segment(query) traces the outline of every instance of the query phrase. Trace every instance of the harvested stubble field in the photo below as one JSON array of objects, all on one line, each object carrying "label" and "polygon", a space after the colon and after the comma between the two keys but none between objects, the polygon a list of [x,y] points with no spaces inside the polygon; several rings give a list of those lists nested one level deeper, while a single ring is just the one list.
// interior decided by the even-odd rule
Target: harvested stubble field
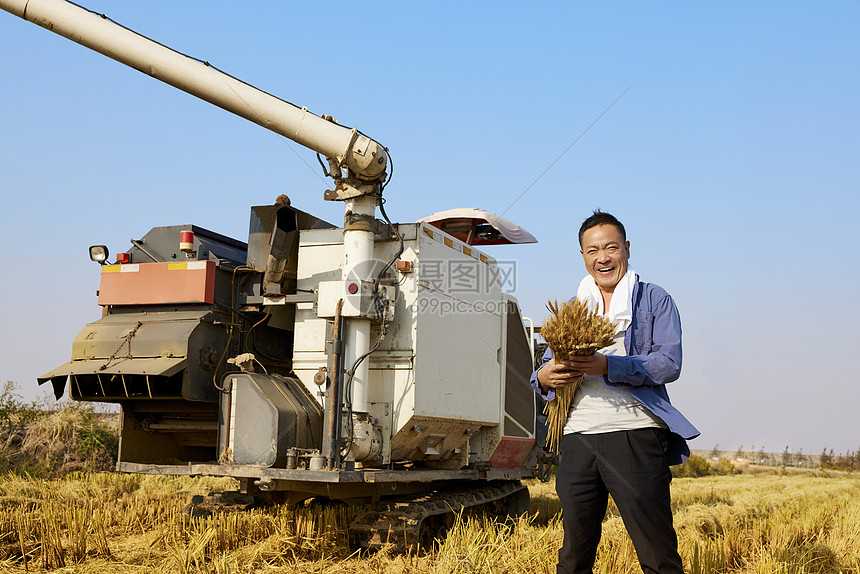
[{"label": "harvested stubble field", "polygon": [[[10,474],[0,478],[0,572],[44,571],[105,572],[273,572],[479,573],[552,573],[562,534],[553,484],[531,483],[532,507],[529,516],[510,526],[483,519],[458,522],[441,545],[426,555],[394,555],[384,551],[362,556],[350,553],[345,542],[345,513],[342,508],[262,509],[185,521],[180,512],[191,495],[236,488],[231,479],[160,477],[104,473],[71,475],[63,479],[37,480]],[[824,573],[860,572],[860,478],[848,474],[799,472],[790,474],[749,473],[716,477],[674,479],[673,490],[675,517],[682,555],[688,572]],[[639,572],[631,545],[614,508],[609,509],[595,572],[628,573]]]}]

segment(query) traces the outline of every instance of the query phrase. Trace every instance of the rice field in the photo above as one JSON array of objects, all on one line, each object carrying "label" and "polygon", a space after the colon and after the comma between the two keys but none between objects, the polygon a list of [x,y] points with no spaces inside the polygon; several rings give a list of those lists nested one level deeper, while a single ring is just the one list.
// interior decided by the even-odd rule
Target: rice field
[{"label": "rice field", "polygon": [[[555,557],[563,536],[553,484],[529,483],[533,503],[529,515],[510,525],[498,524],[486,518],[458,521],[441,544],[426,555],[399,555],[384,551],[362,555],[349,551],[345,529],[348,518],[345,507],[268,508],[188,520],[180,512],[192,495],[237,488],[233,479],[144,476],[107,473],[81,473],[54,480],[33,479],[13,474],[0,477],[0,572],[130,572],[231,573],[245,572],[364,573],[555,573]],[[672,483],[675,520],[686,570],[693,573],[743,572],[754,573],[860,573],[860,477],[845,473],[799,472],[790,474],[758,473],[676,480]],[[616,511],[610,507],[594,572],[613,573],[639,573],[634,551]]]}]

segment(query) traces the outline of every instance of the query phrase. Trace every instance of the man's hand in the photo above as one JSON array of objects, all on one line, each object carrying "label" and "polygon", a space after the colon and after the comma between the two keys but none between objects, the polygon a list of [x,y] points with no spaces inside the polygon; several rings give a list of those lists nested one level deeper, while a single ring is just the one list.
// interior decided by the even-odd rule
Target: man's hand
[{"label": "man's hand", "polygon": [[588,375],[596,376],[600,376],[608,374],[608,362],[606,356],[600,353],[595,353],[588,356],[573,356],[567,361],[573,369]]},{"label": "man's hand", "polygon": [[583,375],[583,371],[575,369],[569,360],[556,364],[554,360],[550,360],[541,367],[537,374],[538,381],[543,390],[545,391],[551,388],[556,389],[570,385],[580,381]]}]

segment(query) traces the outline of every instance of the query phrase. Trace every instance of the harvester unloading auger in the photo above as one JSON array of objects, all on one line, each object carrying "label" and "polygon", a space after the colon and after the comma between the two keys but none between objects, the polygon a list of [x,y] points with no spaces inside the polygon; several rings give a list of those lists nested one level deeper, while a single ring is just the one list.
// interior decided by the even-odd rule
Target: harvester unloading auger
[{"label": "harvester unloading auger", "polygon": [[[161,474],[234,476],[245,493],[276,492],[291,504],[316,497],[379,504],[356,518],[350,530],[356,543],[369,547],[389,541],[399,545],[425,541],[456,510],[484,509],[514,515],[528,508],[528,492],[520,481],[534,475],[545,454],[535,440],[535,400],[527,382],[533,366],[532,345],[516,300],[503,292],[497,262],[474,247],[481,237],[489,244],[512,242],[505,237],[531,237],[505,220],[462,217],[456,220],[397,224],[375,218],[387,177],[388,151],[366,135],[306,111],[64,0],[0,0],[1,8],[260,125],[323,155],[335,186],[323,198],[345,202],[344,227],[336,227],[296,208],[283,196],[274,205],[253,207],[247,244],[193,225],[155,227],[110,265],[106,246],[91,247],[91,257],[103,264],[99,297],[104,317],[86,326],[73,343],[72,360],[39,378],[40,384],[50,381],[58,398],[67,390],[74,400],[119,403],[122,415],[118,471]],[[463,272],[476,279],[475,288],[462,284]],[[469,233],[444,232],[465,223]],[[447,274],[460,268],[460,282]]]}]

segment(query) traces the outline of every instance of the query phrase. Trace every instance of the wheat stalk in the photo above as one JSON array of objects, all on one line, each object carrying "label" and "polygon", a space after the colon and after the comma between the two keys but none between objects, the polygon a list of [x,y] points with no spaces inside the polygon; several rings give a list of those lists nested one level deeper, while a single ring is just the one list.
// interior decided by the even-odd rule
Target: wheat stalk
[{"label": "wheat stalk", "polygon": [[[572,356],[588,356],[600,349],[612,344],[616,324],[610,322],[595,311],[590,311],[588,304],[575,298],[569,302],[563,302],[560,307],[557,301],[547,302],[547,307],[551,314],[541,329],[541,335],[553,352],[555,363],[560,363]],[[556,389],[555,399],[547,403],[544,409],[548,423],[547,446],[551,451],[558,453],[558,449],[573,398],[581,383],[581,378],[576,383]]]}]

